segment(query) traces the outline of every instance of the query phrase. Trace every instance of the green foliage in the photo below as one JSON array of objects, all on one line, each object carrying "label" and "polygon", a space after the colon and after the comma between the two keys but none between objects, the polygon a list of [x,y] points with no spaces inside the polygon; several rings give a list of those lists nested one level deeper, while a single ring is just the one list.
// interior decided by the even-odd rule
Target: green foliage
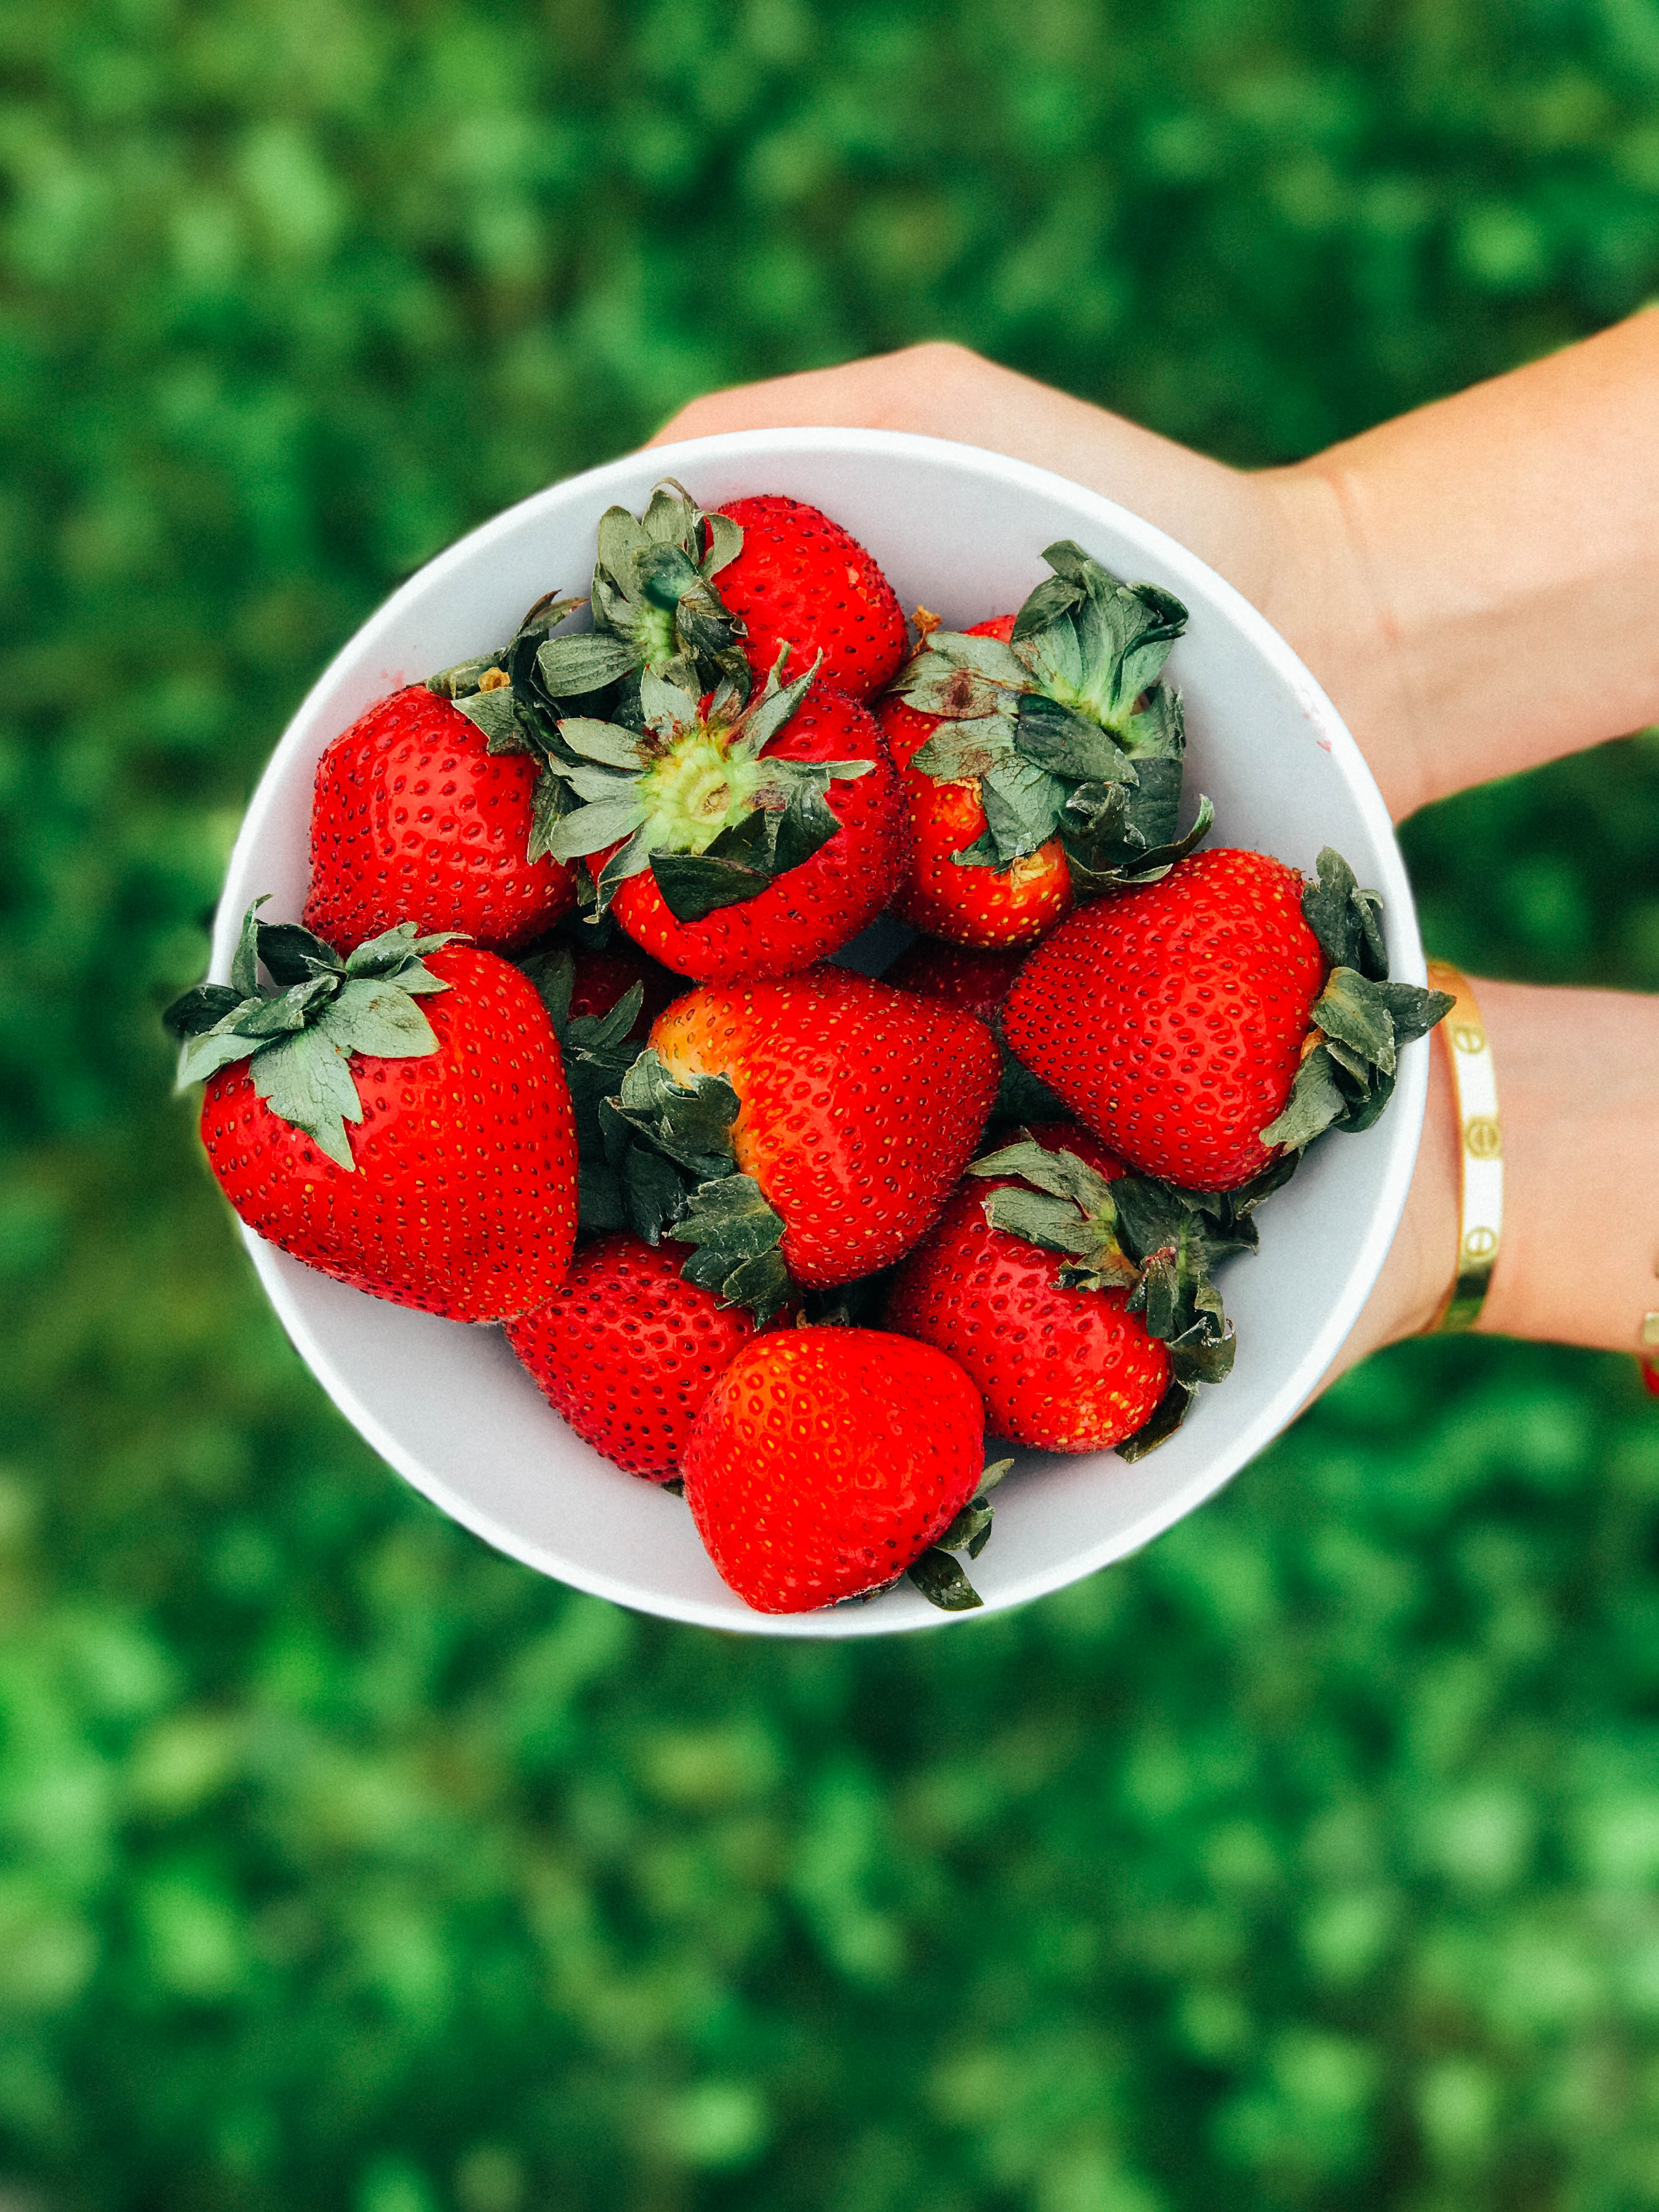
[{"label": "green foliage", "polygon": [[[958,0],[951,7],[738,0],[76,0],[0,22],[0,594],[4,613],[1,1265],[9,1293],[0,1456],[0,2185],[85,2212],[525,2212],[543,2205],[860,2212],[1197,2212],[1212,2206],[1613,2212],[1659,2204],[1656,1425],[1627,1364],[1481,1345],[1407,1348],[1352,1377],[1220,1499],[1134,1561],[1016,1617],[854,1650],[790,1649],[662,1627],[568,1594],[495,1558],[409,1496],[331,1414],[277,1333],[196,1155],[155,1011],[201,972],[204,921],[252,778],[305,684],[398,574],[504,501],[619,449],[700,387],[945,333],[1243,461],[1285,457],[1595,327],[1659,289],[1659,26],[1645,0],[1443,0],[1431,8],[1267,0]],[[1647,738],[1443,806],[1409,831],[1431,939],[1453,958],[1538,978],[1659,983],[1659,750]]]}]

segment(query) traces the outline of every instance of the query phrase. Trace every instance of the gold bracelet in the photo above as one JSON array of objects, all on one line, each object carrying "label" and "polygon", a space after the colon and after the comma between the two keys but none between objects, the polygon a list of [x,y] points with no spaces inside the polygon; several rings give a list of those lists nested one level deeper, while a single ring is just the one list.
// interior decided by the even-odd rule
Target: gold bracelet
[{"label": "gold bracelet", "polygon": [[1431,959],[1427,963],[1430,986],[1453,995],[1455,1004],[1439,1027],[1447,1044],[1460,1130],[1460,1223],[1456,1273],[1440,1309],[1424,1333],[1460,1333],[1473,1328],[1483,1309],[1500,1247],[1503,1210],[1503,1160],[1495,1071],[1488,1036],[1468,978],[1448,963]]}]

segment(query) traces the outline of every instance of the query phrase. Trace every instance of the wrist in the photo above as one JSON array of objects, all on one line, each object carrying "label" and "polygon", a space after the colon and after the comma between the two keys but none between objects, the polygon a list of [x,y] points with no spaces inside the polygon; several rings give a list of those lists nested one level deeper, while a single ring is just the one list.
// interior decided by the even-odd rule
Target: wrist
[{"label": "wrist", "polygon": [[1263,531],[1271,563],[1257,604],[1306,664],[1347,722],[1396,822],[1430,797],[1415,738],[1419,720],[1401,655],[1398,629],[1384,604],[1377,568],[1366,540],[1364,489],[1355,471],[1322,454],[1291,465],[1261,471],[1254,479],[1270,519]]}]

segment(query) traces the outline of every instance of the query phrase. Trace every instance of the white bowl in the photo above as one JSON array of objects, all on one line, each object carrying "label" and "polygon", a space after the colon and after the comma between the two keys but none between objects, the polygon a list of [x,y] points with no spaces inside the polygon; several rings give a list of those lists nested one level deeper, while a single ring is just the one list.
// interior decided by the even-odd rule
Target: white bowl
[{"label": "white bowl", "polygon": [[[661,476],[678,477],[707,507],[746,493],[783,492],[822,507],[872,549],[908,609],[921,602],[957,628],[1017,606],[1045,571],[1041,549],[1072,537],[1118,574],[1172,589],[1191,611],[1169,670],[1184,696],[1190,743],[1188,793],[1208,792],[1218,808],[1214,842],[1263,848],[1307,871],[1328,842],[1384,897],[1393,974],[1420,984],[1425,974],[1409,884],[1380,794],[1349,732],[1300,660],[1239,593],[1181,545],[1110,501],[1048,471],[968,446],[895,432],[809,429],[730,434],[635,454],[535,495],[447,550],[401,587],[338,653],[299,708],[259,782],[233,853],[216,927],[212,975],[225,979],[242,910],[266,892],[270,919],[298,918],[307,887],[308,818],[314,767],[324,747],[378,696],[506,640],[526,606],[551,586],[585,592],[599,514],[614,502],[640,511]],[[255,1267],[294,1343],[339,1408],[382,1455],[441,1510],[505,1553],[586,1591],[681,1621],[769,1635],[844,1638],[983,1616],[940,1613],[906,1584],[869,1605],[787,1617],[752,1613],[715,1576],[683,1503],[603,1461],[550,1413],[495,1328],[441,1322],[343,1287],[248,1234]],[[1201,1392],[1182,1430],[1147,1459],[1027,1454],[1000,1493],[994,1539],[973,1571],[988,1614],[1053,1590],[1135,1550],[1207,1498],[1295,1418],[1358,1317],[1396,1231],[1419,1138],[1428,1068],[1426,1039],[1406,1048],[1391,1109],[1370,1133],[1327,1138],[1262,1214],[1262,1252],[1229,1263],[1223,1287],[1239,1334],[1236,1370],[1224,1385]]]}]

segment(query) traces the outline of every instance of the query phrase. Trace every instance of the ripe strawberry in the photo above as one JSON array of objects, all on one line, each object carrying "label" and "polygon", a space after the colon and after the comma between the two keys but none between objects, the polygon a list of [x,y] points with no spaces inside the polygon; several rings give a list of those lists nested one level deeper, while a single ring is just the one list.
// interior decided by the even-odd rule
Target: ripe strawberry
[{"label": "ripe strawberry", "polygon": [[719,572],[718,592],[724,608],[744,627],[744,649],[757,679],[775,665],[781,647],[790,647],[787,673],[799,674],[823,653],[822,681],[860,701],[871,696],[893,677],[904,657],[908,635],[898,601],[876,561],[850,533],[814,507],[781,495],[760,495],[730,501],[719,511],[743,531],[742,548]]},{"label": "ripe strawberry", "polygon": [[809,1327],[769,1334],[744,1347],[718,1379],[695,1425],[682,1463],[687,1501],[703,1542],[720,1575],[752,1608],[767,1613],[804,1612],[878,1589],[908,1571],[949,1532],[981,1485],[984,1422],[978,1395],[959,1365],[930,1346],[866,1328]]},{"label": "ripe strawberry", "polygon": [[884,973],[883,980],[894,986],[952,1006],[992,1025],[1027,956],[1024,949],[1002,950],[949,945],[926,937],[917,939]]},{"label": "ripe strawberry", "polygon": [[1267,854],[1219,848],[1180,861],[1158,882],[1105,898],[1067,921],[1026,963],[1007,1000],[1003,1022],[1009,1046],[1124,1158],[1191,1192],[1237,1192],[1267,1174],[1281,1182],[1304,1146],[1329,1127],[1363,1131],[1383,1111],[1395,1080],[1398,1047],[1424,1036],[1454,1003],[1447,994],[1389,981],[1379,901],[1330,848],[1320,853],[1316,882]]},{"label": "ripe strawberry", "polygon": [[[1100,1273],[1102,1249],[1118,1254],[1112,1220],[1102,1224],[1094,1280],[1077,1284],[1075,1256],[1084,1243],[1074,1210],[1067,1232],[1073,1260],[987,1218],[988,1200],[1006,1191],[1030,1202],[1030,1187],[1018,1176],[981,1176],[975,1172],[953,1192],[939,1223],[900,1266],[888,1296],[884,1325],[931,1344],[960,1363],[981,1395],[992,1432],[1027,1445],[1066,1453],[1114,1447],[1144,1427],[1162,1401],[1170,1380],[1170,1355],[1139,1314],[1127,1310],[1137,1273],[1132,1264]],[[1081,1127],[1048,1125],[1030,1131],[1029,1139],[1047,1153],[1072,1155],[1109,1183],[1124,1176],[1125,1166]]]},{"label": "ripe strawberry", "polygon": [[[896,759],[941,793],[931,805],[911,782],[917,854],[903,909],[918,926],[956,941],[991,944],[1033,941],[1076,895],[1159,875],[1206,835],[1213,812],[1205,799],[1187,834],[1177,836],[1186,734],[1180,700],[1159,675],[1188,616],[1180,601],[1151,584],[1124,585],[1069,539],[1046,549],[1052,573],[1030,593],[1018,614],[953,634],[919,613],[924,641],[892,688],[915,721],[893,707],[883,717]],[[988,873],[1005,888],[970,880]]]},{"label": "ripe strawberry", "polygon": [[571,866],[544,855],[531,859],[538,763],[524,751],[492,751],[484,732],[453,703],[422,685],[410,685],[375,703],[325,750],[317,769],[311,827],[312,882],[304,912],[305,927],[344,951],[408,919],[422,929],[462,932],[486,947],[507,951],[532,940],[575,905],[577,877]]},{"label": "ripe strawberry", "polygon": [[629,1232],[604,1236],[579,1249],[565,1283],[550,1301],[507,1325],[506,1338],[551,1406],[588,1444],[629,1472],[663,1482],[676,1475],[694,1421],[718,1376],[757,1331],[751,1314],[684,1279],[680,1271],[687,1250],[666,1242],[654,1248]]},{"label": "ripe strawberry", "polygon": [[[716,702],[683,720],[658,721],[658,744],[633,776],[611,775],[611,791],[563,823],[555,849],[580,850],[590,834],[586,817],[597,814],[600,829],[635,815],[628,842],[591,862],[604,897],[611,886],[616,916],[631,937],[665,966],[694,977],[721,980],[791,973],[841,948],[879,914],[903,873],[908,850],[902,793],[877,724],[864,708],[836,691],[814,690],[757,753],[748,752],[744,723]],[[574,744],[589,742],[566,722]]]},{"label": "ripe strawberry", "polygon": [[[258,1234],[323,1273],[395,1303],[464,1321],[501,1321],[545,1302],[564,1278],[575,1236],[576,1162],[570,1100],[549,1018],[532,985],[505,960],[403,925],[340,957],[298,927],[260,924],[250,908],[228,986],[199,986],[167,1009],[168,1027],[185,1041],[180,1080],[208,1078],[200,1125],[212,1168],[237,1214]],[[273,981],[258,985],[260,960]]]},{"label": "ripe strawberry", "polygon": [[[662,1227],[699,1248],[700,1281],[726,1281],[720,1267],[757,1260],[763,1213],[775,1249],[769,1292],[780,1304],[790,1282],[829,1288],[888,1267],[926,1231],[971,1154],[998,1087],[999,1050],[979,1021],[842,968],[818,967],[775,982],[705,985],[659,1016],[649,1033],[653,1054],[632,1066],[611,1109],[645,1152],[623,1166],[623,1184],[646,1176],[646,1198],[658,1191],[665,1158],[680,1162],[698,1187],[691,1211],[659,1218]],[[738,1221],[737,1240],[725,1236],[737,1183],[748,1183],[755,1208]]]},{"label": "ripe strawberry", "polygon": [[1072,918],[1027,961],[1004,1012],[1010,1045],[1077,1115],[1133,1165],[1193,1190],[1234,1189],[1268,1168],[1277,1151],[1261,1136],[1287,1103],[1327,968],[1323,954],[1302,912],[1303,877],[1273,856],[1221,847],[1180,861],[1160,882],[1101,899]]},{"label": "ripe strawberry", "polygon": [[[911,765],[916,755],[942,727],[943,716],[919,711],[895,695],[882,700],[877,714],[896,765],[902,770],[913,847],[909,872],[894,902],[898,912],[916,928],[952,943],[984,948],[1023,947],[1036,942],[1072,908],[1074,893],[1065,848],[1058,835],[1000,866],[957,865],[957,857],[987,837],[988,822],[977,773],[940,781]],[[1016,617],[1012,614],[976,625],[965,635],[1008,641]]]}]

